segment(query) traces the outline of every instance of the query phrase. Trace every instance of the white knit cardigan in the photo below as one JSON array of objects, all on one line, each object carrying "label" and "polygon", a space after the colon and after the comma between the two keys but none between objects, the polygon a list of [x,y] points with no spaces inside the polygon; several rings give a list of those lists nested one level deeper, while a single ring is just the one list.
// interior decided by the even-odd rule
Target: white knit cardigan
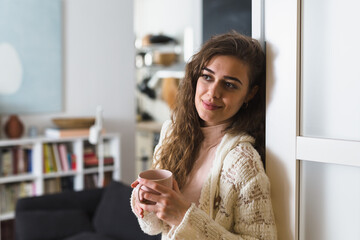
[{"label": "white knit cardigan", "polygon": [[[186,213],[181,223],[177,226],[171,227],[157,218],[154,213],[145,212],[144,218],[138,218],[141,229],[146,233],[152,235],[162,233],[162,240],[176,240],[180,239],[189,240],[201,239],[212,240],[221,240],[260,239],[273,240],[277,239],[277,235],[275,222],[270,195],[270,186],[268,178],[265,173],[263,167],[259,154],[253,147],[254,139],[248,135],[232,136],[229,134],[225,134],[216,151],[214,162],[210,173],[202,188],[198,207],[193,203]],[[161,143],[169,127],[170,123],[166,122],[163,126],[158,147]],[[131,199],[131,206],[134,206],[135,197],[134,190]]]}]

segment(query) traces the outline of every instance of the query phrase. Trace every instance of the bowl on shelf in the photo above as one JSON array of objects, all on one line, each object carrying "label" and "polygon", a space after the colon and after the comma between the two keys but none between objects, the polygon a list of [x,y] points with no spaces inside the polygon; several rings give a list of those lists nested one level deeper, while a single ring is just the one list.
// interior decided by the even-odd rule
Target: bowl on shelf
[{"label": "bowl on shelf", "polygon": [[62,128],[90,128],[95,122],[95,117],[87,117],[71,118],[67,118],[63,117],[65,118],[53,118],[52,121],[57,127]]},{"label": "bowl on shelf", "polygon": [[161,65],[168,66],[176,62],[177,60],[177,54],[172,52],[163,52],[155,51],[154,53],[153,60],[155,64],[159,64]]}]

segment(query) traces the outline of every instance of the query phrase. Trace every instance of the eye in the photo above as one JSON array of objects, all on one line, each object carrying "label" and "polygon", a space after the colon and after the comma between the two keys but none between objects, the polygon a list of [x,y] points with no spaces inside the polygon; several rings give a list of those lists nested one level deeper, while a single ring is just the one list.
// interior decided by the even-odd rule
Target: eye
[{"label": "eye", "polygon": [[204,80],[208,81],[212,79],[211,78],[210,76],[206,74],[202,74],[201,76]]},{"label": "eye", "polygon": [[236,85],[229,82],[225,82],[225,84],[226,88],[235,89],[237,89],[237,86]]}]

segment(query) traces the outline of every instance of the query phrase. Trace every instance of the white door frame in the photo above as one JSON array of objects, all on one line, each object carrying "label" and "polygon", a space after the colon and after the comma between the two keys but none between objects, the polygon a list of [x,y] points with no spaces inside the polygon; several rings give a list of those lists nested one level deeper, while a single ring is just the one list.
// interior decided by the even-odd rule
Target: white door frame
[{"label": "white door frame", "polygon": [[[338,140],[307,137],[300,136],[299,126],[300,112],[300,88],[301,32],[301,0],[267,0],[264,5],[264,13],[266,60],[267,64],[266,71],[267,86],[266,99],[266,149],[267,173],[271,182],[273,204],[278,231],[278,239],[283,240],[299,239],[299,161],[311,161],[360,167],[360,154],[358,150],[360,146],[360,141]],[[254,2],[262,0],[253,0],[253,5],[257,6]],[[350,153],[344,157],[343,152]]]},{"label": "white door frame", "polygon": [[264,22],[265,28],[264,35],[266,51],[266,77],[267,81],[266,100],[266,161],[267,173],[270,179],[272,198],[278,232],[278,239],[285,240],[298,239],[298,180],[299,164],[296,158],[296,148],[297,136],[299,136],[299,102],[298,98],[299,94],[299,61],[300,43],[299,39],[300,35],[300,0],[267,0],[264,5]]}]

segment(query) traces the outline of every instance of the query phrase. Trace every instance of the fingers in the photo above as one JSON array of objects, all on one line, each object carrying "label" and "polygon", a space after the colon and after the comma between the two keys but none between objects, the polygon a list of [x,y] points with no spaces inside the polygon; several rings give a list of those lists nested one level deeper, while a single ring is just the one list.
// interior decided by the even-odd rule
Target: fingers
[{"label": "fingers", "polygon": [[138,179],[139,184],[143,185],[161,194],[164,194],[168,192],[170,188],[162,185],[160,184],[158,184],[152,181],[144,179]]},{"label": "fingers", "polygon": [[152,204],[152,205],[157,203],[161,203],[163,198],[164,198],[164,197],[156,193],[144,192],[143,196],[143,200],[144,199],[148,201],[147,203],[150,204]]},{"label": "fingers", "polygon": [[136,180],[132,183],[131,182],[131,187],[134,188],[140,183],[138,182],[140,181]]},{"label": "fingers", "polygon": [[159,206],[155,204],[149,204],[139,203],[139,208],[140,206],[143,211],[152,212],[158,212],[158,210]]},{"label": "fingers", "polygon": [[[136,198],[138,197],[135,197],[134,206],[134,210],[137,216],[141,217],[142,219],[144,216],[144,211],[139,205],[140,203],[138,199]],[[137,190],[139,189],[135,190],[135,191],[139,191]]]},{"label": "fingers", "polygon": [[144,211],[140,206],[136,205],[135,206],[135,211],[138,216],[142,218],[144,217],[143,213],[144,215]]}]

